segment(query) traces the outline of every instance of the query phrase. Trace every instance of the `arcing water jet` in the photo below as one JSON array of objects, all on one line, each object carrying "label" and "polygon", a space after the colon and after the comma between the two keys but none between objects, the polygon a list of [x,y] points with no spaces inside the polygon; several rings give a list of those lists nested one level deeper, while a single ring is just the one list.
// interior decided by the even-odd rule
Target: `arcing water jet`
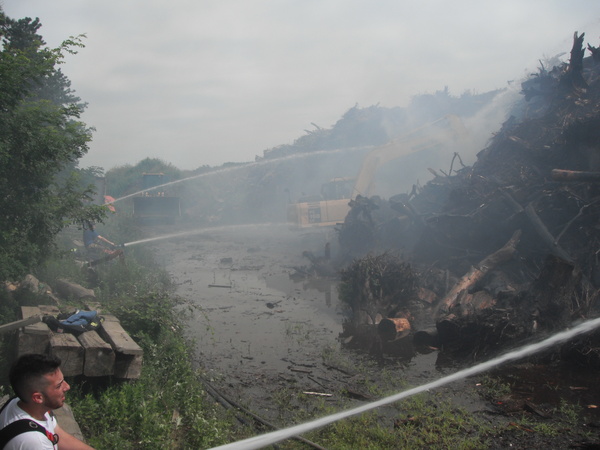
[{"label": "arcing water jet", "polygon": [[527,345],[491,360],[460,371],[440,379],[382,399],[360,407],[334,414],[303,424],[254,437],[233,443],[217,447],[212,450],[243,450],[258,449],[324,426],[337,421],[395,402],[422,392],[440,387],[450,383],[488,370],[494,367],[507,362],[514,361],[567,341],[575,337],[592,331],[600,326],[600,317],[582,323],[569,330],[560,332],[538,343]]},{"label": "arcing water jet", "polygon": [[303,153],[251,163],[245,163],[242,165],[224,168],[191,176],[159,185],[117,198],[105,204],[113,204],[132,197],[137,196],[146,192],[157,190],[187,181],[189,181],[200,178],[226,173],[237,170],[261,166],[263,165],[301,158],[312,157],[327,154],[331,154],[343,152],[346,153],[353,151],[360,151],[369,147],[356,147],[354,148],[350,148],[330,150],[324,150],[307,153]]},{"label": "arcing water jet", "polygon": [[143,239],[122,244],[123,247],[129,247],[135,245],[180,237],[222,231],[226,230],[229,231],[237,231],[245,229],[261,227],[267,228],[270,227],[288,227],[288,223],[264,223],[260,224],[254,224],[232,225],[215,227],[203,228],[187,231],[163,235],[155,237]]}]

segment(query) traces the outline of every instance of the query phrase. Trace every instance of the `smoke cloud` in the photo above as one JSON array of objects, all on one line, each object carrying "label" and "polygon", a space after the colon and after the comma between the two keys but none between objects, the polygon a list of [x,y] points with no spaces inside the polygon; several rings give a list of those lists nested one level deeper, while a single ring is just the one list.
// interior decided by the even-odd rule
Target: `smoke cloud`
[{"label": "smoke cloud", "polygon": [[387,107],[407,106],[412,96],[447,88],[456,96],[468,90],[477,93],[503,88],[535,68],[539,59],[569,50],[573,31],[585,32],[590,43],[598,46],[600,3],[587,1],[535,1],[476,2],[471,0],[415,2],[342,0],[270,2],[266,0],[201,1],[179,0],[167,3],[158,0],[138,1],[73,2],[65,0],[9,0],[2,3],[5,13],[12,18],[39,17],[43,25],[41,33],[50,46],[55,46],[71,35],[87,34],[86,47],[77,55],[68,57],[64,69],[78,95],[90,105],[83,119],[96,130],[89,154],[82,159],[82,166],[96,165],[108,169],[118,165],[133,164],[146,157],[160,158],[182,169],[194,169],[204,165],[218,166],[228,161],[252,161],[266,149],[295,140],[313,122],[324,128],[332,126],[345,111],[357,104],[365,107],[377,104]]}]

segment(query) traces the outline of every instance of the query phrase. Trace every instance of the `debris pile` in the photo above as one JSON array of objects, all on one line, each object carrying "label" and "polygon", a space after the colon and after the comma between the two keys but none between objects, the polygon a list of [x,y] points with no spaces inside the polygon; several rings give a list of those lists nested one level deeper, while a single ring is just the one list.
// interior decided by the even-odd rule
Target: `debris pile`
[{"label": "debris pile", "polygon": [[[384,201],[378,198],[356,200],[340,232],[340,247],[355,261],[342,271],[342,299],[352,307],[353,317],[345,326],[343,336],[346,343],[387,352],[391,342],[405,341],[438,348],[472,358],[495,352],[538,335],[562,329],[575,321],[597,316],[599,307],[600,263],[600,50],[588,44],[589,57],[585,57],[584,34],[575,33],[569,61],[548,71],[543,67],[522,84],[523,101],[514,107],[511,116],[480,153],[475,164],[439,175],[422,187]],[[591,336],[571,352],[588,363],[600,363],[600,340]],[[379,324],[388,319],[405,319],[413,326],[407,337],[405,330],[397,333],[361,332],[364,327],[377,330]],[[384,250],[387,256],[372,256]]]}]

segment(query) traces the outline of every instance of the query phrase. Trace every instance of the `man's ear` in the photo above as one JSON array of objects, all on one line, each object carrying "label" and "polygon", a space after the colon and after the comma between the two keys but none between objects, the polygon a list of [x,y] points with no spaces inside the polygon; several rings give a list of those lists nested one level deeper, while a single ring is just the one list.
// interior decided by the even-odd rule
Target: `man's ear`
[{"label": "man's ear", "polygon": [[43,403],[43,394],[40,392],[34,392],[31,397],[34,403],[40,404]]}]

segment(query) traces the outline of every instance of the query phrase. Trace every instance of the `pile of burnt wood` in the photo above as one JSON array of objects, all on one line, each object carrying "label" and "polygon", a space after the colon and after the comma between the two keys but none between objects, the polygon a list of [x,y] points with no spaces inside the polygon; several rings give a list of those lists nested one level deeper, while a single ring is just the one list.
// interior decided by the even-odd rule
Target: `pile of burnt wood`
[{"label": "pile of burnt wood", "polygon": [[[352,208],[363,208],[351,214],[340,230],[340,245],[352,256],[352,242],[361,246],[362,255],[346,265],[342,272],[341,297],[352,309],[352,319],[345,324],[343,338],[346,343],[380,351],[410,354],[414,345],[435,347],[471,357],[486,355],[565,328],[575,322],[599,316],[600,251],[600,50],[590,45],[584,48],[584,34],[575,34],[569,61],[550,70],[543,67],[522,84],[523,100],[514,107],[513,114],[478,155],[476,163],[436,177],[424,186],[385,201],[375,198],[355,203]],[[578,345],[569,345],[569,354],[600,365],[600,335],[583,337]],[[364,252],[364,242],[374,243],[368,252]],[[350,218],[365,217],[359,224]]]}]

